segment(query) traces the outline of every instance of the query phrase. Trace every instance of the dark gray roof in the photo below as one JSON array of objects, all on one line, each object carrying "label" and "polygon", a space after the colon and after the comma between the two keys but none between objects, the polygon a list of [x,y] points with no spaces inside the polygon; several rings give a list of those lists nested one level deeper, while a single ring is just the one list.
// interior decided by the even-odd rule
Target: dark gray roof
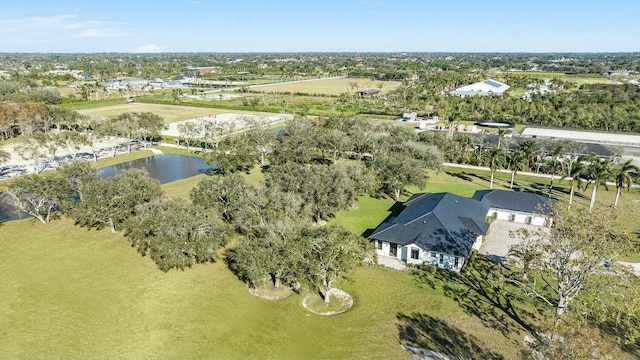
[{"label": "dark gray roof", "polygon": [[489,209],[488,204],[448,193],[427,194],[423,193],[414,195],[402,205],[403,209],[396,217],[392,217],[378,227],[368,238],[375,240],[380,240],[403,245],[414,243],[426,251],[431,251],[449,254],[457,256],[467,256],[472,247],[477,235],[486,234],[489,224],[484,221]]},{"label": "dark gray roof", "polygon": [[587,146],[586,147],[582,153],[583,155],[585,154],[589,154],[594,153],[599,156],[602,157],[611,157],[615,156],[615,152],[611,150],[608,146],[600,144],[592,143],[583,143]]},{"label": "dark gray roof", "polygon": [[527,192],[521,192],[505,190],[480,190],[475,192],[473,199],[483,202],[493,208],[517,211],[531,213],[538,213],[547,214],[551,209],[548,205],[550,200],[549,197]]},{"label": "dark gray roof", "polygon": [[484,83],[491,86],[495,88],[499,88],[505,84],[502,84],[495,81],[489,79],[482,82]]}]

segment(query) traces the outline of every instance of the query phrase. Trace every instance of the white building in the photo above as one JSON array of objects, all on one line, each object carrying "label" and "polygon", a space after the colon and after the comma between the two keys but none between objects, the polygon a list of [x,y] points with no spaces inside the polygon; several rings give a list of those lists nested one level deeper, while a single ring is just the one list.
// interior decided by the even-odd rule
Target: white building
[{"label": "white building", "polygon": [[462,87],[452,91],[450,91],[450,94],[459,96],[463,97],[468,96],[482,96],[501,95],[510,88],[510,86],[496,80],[488,79],[483,81]]}]

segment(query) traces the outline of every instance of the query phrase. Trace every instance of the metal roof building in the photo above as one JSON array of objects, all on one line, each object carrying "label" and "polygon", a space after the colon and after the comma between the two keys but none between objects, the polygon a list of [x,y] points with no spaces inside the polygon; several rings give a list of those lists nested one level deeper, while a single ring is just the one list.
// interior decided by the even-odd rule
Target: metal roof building
[{"label": "metal roof building", "polygon": [[480,96],[501,95],[510,88],[510,86],[496,80],[488,79],[483,81],[462,87],[452,91],[450,91],[450,94],[464,97],[465,96]]},{"label": "metal roof building", "polygon": [[520,136],[530,138],[543,138],[566,139],[578,142],[621,146],[640,147],[640,135],[593,132],[579,131],[563,130],[551,129],[533,128],[527,127]]}]

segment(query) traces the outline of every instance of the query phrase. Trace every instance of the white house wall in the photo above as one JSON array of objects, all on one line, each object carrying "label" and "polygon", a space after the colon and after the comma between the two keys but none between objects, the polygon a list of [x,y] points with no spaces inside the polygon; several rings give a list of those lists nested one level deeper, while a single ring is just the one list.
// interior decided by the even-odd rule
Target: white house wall
[{"label": "white house wall", "polygon": [[[442,253],[426,251],[415,244],[411,244],[404,246],[398,246],[396,258],[408,264],[418,265],[423,264],[437,265],[438,267],[455,271],[460,271],[464,263],[465,259],[464,257],[458,257],[458,263],[456,267],[456,256]],[[378,246],[378,240],[375,241],[377,255],[388,257],[395,257],[390,254],[391,243],[382,241],[381,249]],[[418,250],[418,260],[411,257],[411,250]],[[481,240],[476,242],[481,244]]]},{"label": "white house wall", "polygon": [[499,209],[490,208],[487,216],[499,220],[504,220],[519,223],[525,224],[529,224],[541,226],[545,226],[546,222],[546,218],[544,216],[533,214],[509,210]]},{"label": "white house wall", "polygon": [[483,237],[482,235],[478,235],[472,247],[474,249],[478,251],[479,251],[483,241]]}]

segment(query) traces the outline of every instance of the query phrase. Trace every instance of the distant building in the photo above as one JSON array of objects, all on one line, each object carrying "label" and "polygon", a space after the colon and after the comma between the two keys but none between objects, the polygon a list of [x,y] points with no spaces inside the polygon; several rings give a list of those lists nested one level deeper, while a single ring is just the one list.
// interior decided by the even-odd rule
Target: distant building
[{"label": "distant building", "polygon": [[636,134],[622,133],[616,133],[594,132],[556,129],[535,128],[529,127],[524,129],[521,136],[525,138],[542,138],[561,139],[572,140],[577,142],[630,147],[640,147],[640,135]]},{"label": "distant building", "polygon": [[404,113],[402,119],[404,121],[416,121],[417,117],[417,113],[415,112],[411,112],[413,113]]},{"label": "distant building", "polygon": [[189,83],[194,82],[199,80],[199,78],[197,74],[185,74],[183,75],[177,76],[172,79],[173,80],[179,81],[182,83]]},{"label": "distant building", "polygon": [[140,78],[129,78],[127,79],[123,79],[119,80],[109,81],[102,82],[102,86],[108,89],[112,90],[114,89],[140,90],[149,84],[149,80]]},{"label": "distant building", "polygon": [[631,72],[627,70],[611,70],[603,72],[603,75],[610,76],[629,76]]},{"label": "distant building", "polygon": [[462,87],[452,91],[450,91],[450,94],[459,96],[463,97],[468,96],[484,96],[501,95],[510,88],[510,86],[501,82],[491,79],[487,79],[487,80]]},{"label": "distant building", "polygon": [[364,89],[366,90],[357,91],[356,94],[357,96],[364,97],[369,97],[376,96],[380,95],[380,90],[376,89]]}]

